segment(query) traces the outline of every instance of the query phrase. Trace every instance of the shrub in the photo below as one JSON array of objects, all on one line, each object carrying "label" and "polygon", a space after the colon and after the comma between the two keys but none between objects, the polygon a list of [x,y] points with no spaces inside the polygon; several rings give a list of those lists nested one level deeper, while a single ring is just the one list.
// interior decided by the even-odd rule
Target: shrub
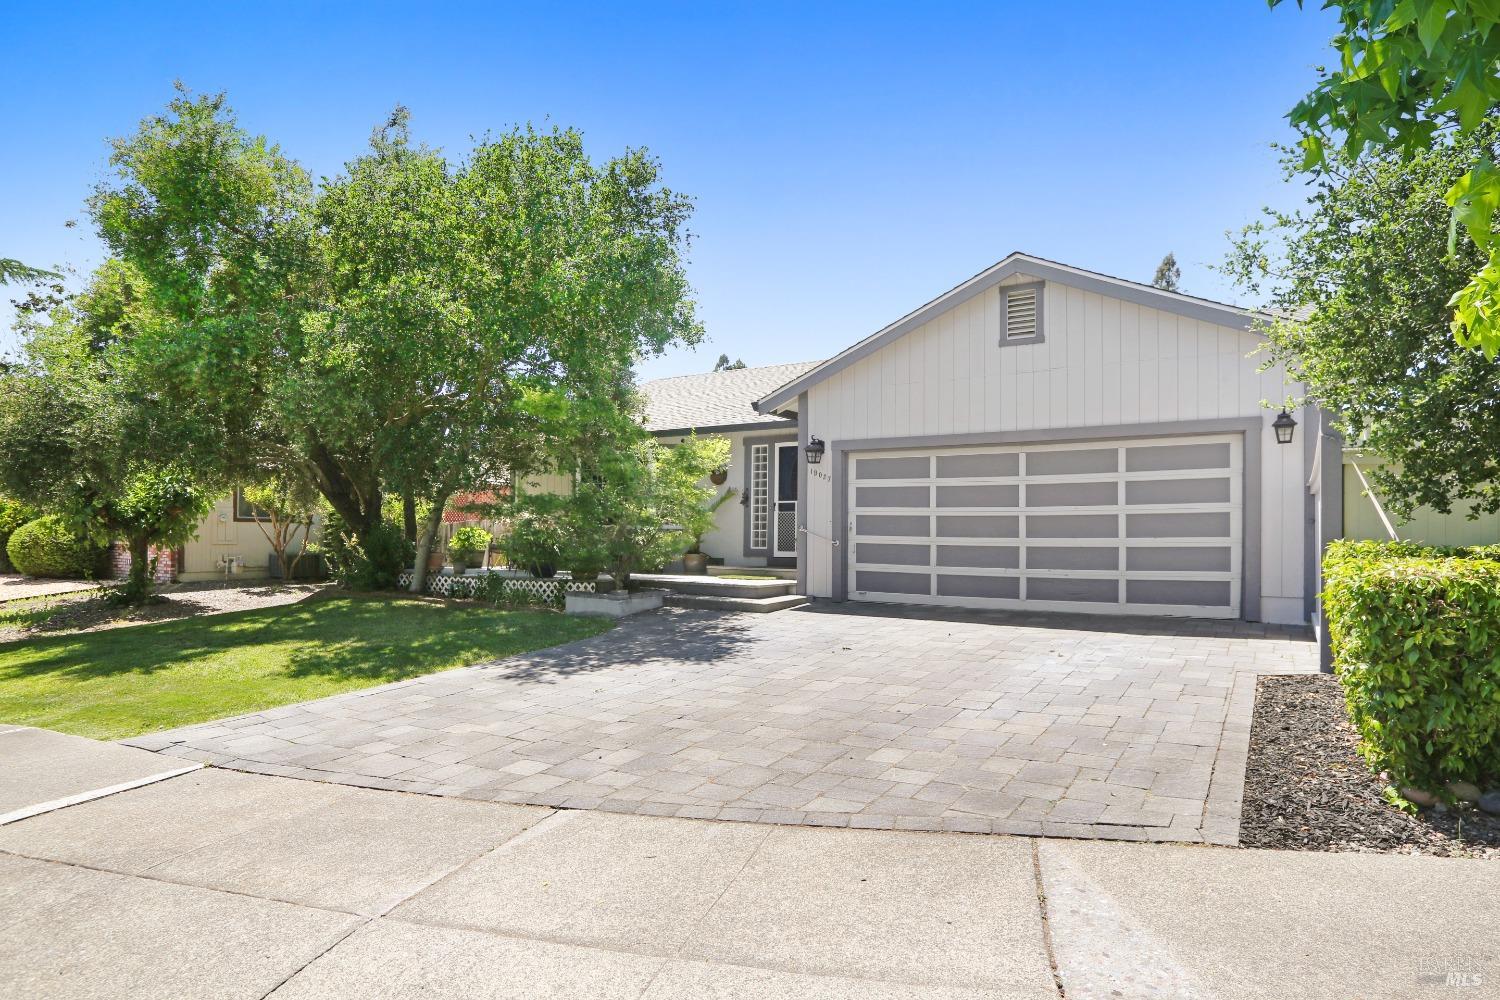
[{"label": "shrub", "polygon": [[10,572],[13,568],[6,551],[9,539],[18,528],[40,516],[40,512],[22,502],[0,496],[0,572]]},{"label": "shrub", "polygon": [[565,498],[548,495],[535,495],[522,498],[518,503],[509,531],[500,546],[510,566],[523,569],[538,577],[549,577],[554,574],[562,557],[562,550],[566,540],[562,524],[563,513],[569,501]]},{"label": "shrub", "polygon": [[363,544],[358,543],[353,533],[336,513],[329,511],[325,515],[317,551],[325,560],[330,576],[341,584],[355,590],[389,590],[398,587],[400,574],[412,565],[416,553],[413,544],[406,539],[402,527],[385,520],[370,531]]},{"label": "shrub", "polygon": [[101,548],[72,530],[64,519],[57,515],[48,515],[29,522],[14,531],[7,543],[7,553],[10,561],[22,574],[38,577],[83,578],[93,576],[101,560]]},{"label": "shrub", "polygon": [[476,525],[464,525],[456,528],[449,542],[448,548],[455,565],[477,565],[479,557],[488,550],[491,540],[491,533]]},{"label": "shrub", "polygon": [[1500,561],[1465,557],[1463,550],[1424,550],[1404,544],[1343,543],[1330,548],[1324,603],[1335,662],[1353,721],[1361,735],[1364,754],[1374,768],[1388,770],[1399,784],[1439,790],[1448,780],[1482,781],[1500,774]]}]

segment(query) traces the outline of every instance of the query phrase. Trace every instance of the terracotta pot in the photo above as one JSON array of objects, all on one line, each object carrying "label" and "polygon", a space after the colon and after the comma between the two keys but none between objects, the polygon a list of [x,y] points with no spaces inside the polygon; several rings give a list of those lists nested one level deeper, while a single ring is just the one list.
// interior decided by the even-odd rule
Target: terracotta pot
[{"label": "terracotta pot", "polygon": [[700,552],[694,553],[685,553],[682,558],[684,571],[690,574],[707,574],[708,558],[707,554]]}]

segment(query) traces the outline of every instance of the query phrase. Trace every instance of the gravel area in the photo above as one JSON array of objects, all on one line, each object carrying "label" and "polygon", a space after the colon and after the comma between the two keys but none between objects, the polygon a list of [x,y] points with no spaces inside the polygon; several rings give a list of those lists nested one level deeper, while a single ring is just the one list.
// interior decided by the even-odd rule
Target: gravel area
[{"label": "gravel area", "polygon": [[1389,804],[1383,796],[1384,781],[1370,770],[1358,753],[1358,737],[1347,715],[1341,687],[1331,675],[1265,676],[1259,681],[1247,771],[1240,832],[1241,846],[1298,850],[1378,852],[1500,858],[1500,819],[1471,807],[1460,809],[1437,807],[1412,815]]},{"label": "gravel area", "polygon": [[325,588],[327,584],[281,584],[227,585],[219,583],[169,585],[160,591],[159,600],[144,606],[132,608],[111,605],[99,596],[97,591],[61,595],[55,598],[26,601],[24,605],[28,620],[7,625],[0,623],[0,643],[47,635],[98,631],[163,621],[271,607],[295,603]]}]

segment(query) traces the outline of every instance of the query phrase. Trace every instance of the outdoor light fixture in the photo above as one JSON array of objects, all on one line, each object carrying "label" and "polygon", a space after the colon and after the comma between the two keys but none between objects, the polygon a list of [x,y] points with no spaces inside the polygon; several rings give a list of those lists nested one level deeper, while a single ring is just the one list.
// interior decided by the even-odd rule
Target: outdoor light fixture
[{"label": "outdoor light fixture", "polygon": [[1297,421],[1283,408],[1273,422],[1272,426],[1278,444],[1288,444],[1292,442],[1297,425]]},{"label": "outdoor light fixture", "polygon": [[825,450],[825,443],[818,437],[812,436],[805,447],[806,459],[809,465],[814,465],[819,464],[823,457]]}]

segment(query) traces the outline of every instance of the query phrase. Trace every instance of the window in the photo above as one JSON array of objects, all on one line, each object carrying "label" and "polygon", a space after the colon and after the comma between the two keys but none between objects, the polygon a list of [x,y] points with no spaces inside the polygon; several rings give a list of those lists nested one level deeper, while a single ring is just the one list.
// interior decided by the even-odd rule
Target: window
[{"label": "window", "polygon": [[234,519],[238,521],[269,521],[271,516],[269,512],[253,506],[246,499],[238,488],[234,492]]},{"label": "window", "polygon": [[750,548],[763,550],[768,546],[769,524],[769,491],[770,447],[765,444],[755,444],[750,449],[751,476],[750,505]]},{"label": "window", "polygon": [[1042,282],[1032,284],[1011,286],[1001,288],[1004,330],[1001,344],[1020,342],[1040,342],[1043,338]]}]

